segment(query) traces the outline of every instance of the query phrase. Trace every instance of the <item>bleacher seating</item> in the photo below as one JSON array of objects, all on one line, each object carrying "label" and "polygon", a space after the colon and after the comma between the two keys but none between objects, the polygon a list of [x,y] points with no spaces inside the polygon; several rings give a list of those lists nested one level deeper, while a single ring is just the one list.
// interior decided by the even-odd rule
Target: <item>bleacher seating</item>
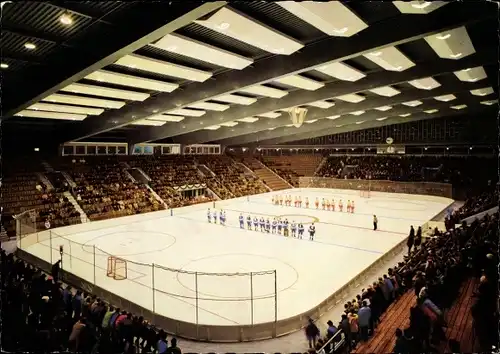
[{"label": "bleacher seating", "polygon": [[287,183],[275,173],[264,165],[262,162],[260,162],[255,158],[251,156],[244,156],[238,159],[254,172],[256,176],[264,182],[270,189],[274,191],[287,189],[291,186]]},{"label": "bleacher seating", "polygon": [[323,159],[322,155],[315,154],[311,155],[295,155],[287,156],[289,155],[277,156],[261,156],[260,159],[263,163],[278,174],[289,183],[295,187],[299,187],[299,177],[310,176],[314,176],[316,170]]}]

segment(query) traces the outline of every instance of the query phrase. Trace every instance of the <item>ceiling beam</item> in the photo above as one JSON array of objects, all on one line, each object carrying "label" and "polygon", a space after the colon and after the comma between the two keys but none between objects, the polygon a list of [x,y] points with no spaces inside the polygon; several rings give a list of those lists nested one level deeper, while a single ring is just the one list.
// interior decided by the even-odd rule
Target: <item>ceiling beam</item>
[{"label": "ceiling beam", "polygon": [[[66,86],[83,78],[93,72],[113,63],[120,58],[135,51],[160,38],[225,5],[225,1],[217,1],[199,6],[197,2],[171,2],[148,4],[144,2],[145,6],[153,6],[157,11],[144,11],[141,18],[140,11],[136,10],[129,20],[139,22],[142,26],[134,26],[128,21],[122,26],[115,26],[111,32],[104,35],[103,43],[95,43],[102,48],[106,48],[105,52],[98,50],[89,51],[84,56],[79,52],[75,52],[75,57],[60,56],[52,64],[55,70],[39,70],[28,80],[39,83],[39,85],[27,85],[26,90],[29,90],[18,97],[9,98],[13,101],[4,116],[9,117]],[[56,75],[47,75],[47,71],[58,74]],[[145,13],[149,16],[144,22]],[[67,128],[61,132],[67,132]],[[30,97],[29,101],[24,99]],[[159,26],[160,23],[165,25]]]},{"label": "ceiling beam", "polygon": [[379,114],[373,114],[365,123],[358,125],[348,125],[337,128],[334,123],[329,126],[322,124],[322,127],[307,127],[303,131],[295,129],[295,132],[290,129],[288,135],[275,136],[273,139],[268,136],[264,136],[257,144],[279,144],[289,142],[297,141],[314,137],[322,136],[366,129],[388,125],[406,123],[420,120],[437,118],[449,116],[468,114],[473,114],[476,112],[491,112],[491,107],[482,105],[478,102],[473,103],[469,103],[467,110],[455,110],[450,108],[449,101],[448,105],[442,104],[434,105],[440,109],[439,112],[428,114],[423,112],[412,114],[411,118],[398,116],[389,118],[383,121],[377,121],[375,117],[380,116]]},{"label": "ceiling beam", "polygon": [[[261,141],[267,139],[273,139],[304,132],[319,132],[321,135],[321,130],[331,128],[337,125],[350,126],[354,126],[357,121],[367,121],[373,119],[396,116],[409,113],[414,114],[431,108],[444,109],[454,105],[453,101],[447,102],[442,102],[435,100],[424,101],[422,105],[414,107],[410,107],[402,105],[395,107],[389,111],[384,112],[373,110],[359,116],[351,115],[346,115],[334,120],[324,119],[320,119],[331,115],[326,115],[315,117],[321,121],[310,124],[304,124],[299,128],[282,126],[272,130],[265,130],[241,136],[224,139],[217,142],[226,145],[233,145],[241,143],[250,143],[256,141]],[[466,88],[453,89],[453,85],[447,85],[447,87],[433,90],[433,94],[419,90],[408,96],[403,102],[408,101],[426,99],[435,95],[441,95],[450,93],[454,93],[457,97],[456,104],[468,103],[475,100],[467,90],[477,88],[482,85],[475,84],[469,84]],[[390,117],[383,124],[390,124]],[[366,110],[360,107],[359,109],[351,110]],[[409,118],[404,118],[407,122]]]},{"label": "ceiling beam", "polygon": [[[92,117],[84,121],[80,129],[71,135],[65,134],[64,141],[79,139],[121,126],[146,118],[156,111],[164,112],[209,99],[219,95],[238,91],[241,88],[263,83],[288,75],[302,72],[326,63],[337,62],[353,58],[380,48],[407,43],[434,34],[487,19],[496,16],[481,3],[470,6],[466,3],[452,3],[424,17],[402,15],[390,20],[372,26],[350,38],[331,37],[307,46],[298,52],[288,56],[275,56],[255,62],[252,66],[240,71],[232,70],[223,73],[203,83],[191,83],[181,90],[160,94],[147,100],[140,105],[128,105],[121,109],[104,114],[98,118]],[[180,134],[181,132],[170,133],[170,127],[163,127],[155,130],[145,129],[134,142],[152,141]],[[189,123],[192,131],[196,123],[187,121],[185,125]],[[216,124],[207,122],[207,125]]]},{"label": "ceiling beam", "polygon": [[[339,81],[329,84],[313,92],[301,90],[291,93],[280,100],[262,99],[253,105],[239,109],[241,113],[228,117],[224,112],[218,116],[219,121],[213,124],[209,123],[210,118],[204,116],[196,119],[198,130],[202,121],[204,126],[209,126],[264,113],[274,110],[285,109],[292,106],[302,105],[312,102],[346,94],[366,91],[378,87],[392,85],[431,76],[444,75],[451,72],[496,62],[498,56],[492,51],[458,61],[443,59],[430,63],[424,63],[403,73],[398,73],[384,71],[369,75],[357,83]],[[252,124],[239,124],[231,129],[221,129],[214,131],[202,130],[178,136],[176,142],[186,144],[214,141],[285,125],[291,123],[288,114],[284,112],[281,117],[273,119],[263,118]],[[400,94],[392,97],[378,97],[374,99],[369,98],[362,102],[355,104],[336,101],[336,105],[328,109],[310,107],[306,119],[314,119],[318,117],[337,115],[359,110],[372,109],[378,107],[411,100],[404,98],[412,92],[422,96],[419,89],[404,91]],[[459,87],[463,84],[454,77],[450,79]],[[433,89],[426,93],[436,96]],[[209,114],[216,118],[218,112]],[[183,121],[182,126],[188,125]]]}]

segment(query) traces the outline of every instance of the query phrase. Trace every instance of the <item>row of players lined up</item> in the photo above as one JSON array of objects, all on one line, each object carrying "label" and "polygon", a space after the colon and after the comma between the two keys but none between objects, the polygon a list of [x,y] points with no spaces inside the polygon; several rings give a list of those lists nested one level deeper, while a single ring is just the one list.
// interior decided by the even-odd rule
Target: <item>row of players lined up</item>
[{"label": "row of players lined up", "polygon": [[[288,206],[292,206],[292,201],[295,207],[302,207],[302,199],[300,196],[296,196],[293,200],[291,195],[285,196],[282,195],[278,196],[272,196],[272,204],[275,205]],[[342,212],[344,205],[342,200],[339,200],[338,205],[333,198],[331,200],[323,198],[320,203],[319,198],[316,198],[314,202],[316,209],[319,209],[321,203],[322,210],[330,210],[335,211],[337,205],[339,211]],[[346,211],[352,213],[354,213],[355,205],[354,201],[347,200]],[[309,208],[310,203],[308,197],[306,197],[304,202],[305,208]]]},{"label": "row of players lined up", "polygon": [[[295,223],[295,221],[289,223],[287,219],[283,220],[274,218],[271,224],[269,217],[265,220],[262,216],[259,220],[257,217],[252,218],[249,214],[246,218],[247,226],[247,230],[252,230],[252,224],[254,231],[259,231],[275,234],[279,234],[287,237],[291,234],[292,237],[302,238],[305,229],[302,223]],[[218,215],[216,210],[212,211],[208,208],[207,215],[208,222],[216,224],[219,218],[219,223],[224,226],[226,221],[226,214],[222,209]],[[315,226],[313,222],[308,229],[310,241],[314,239],[315,231]],[[245,229],[245,218],[243,214],[240,214],[239,221],[240,229]]]}]

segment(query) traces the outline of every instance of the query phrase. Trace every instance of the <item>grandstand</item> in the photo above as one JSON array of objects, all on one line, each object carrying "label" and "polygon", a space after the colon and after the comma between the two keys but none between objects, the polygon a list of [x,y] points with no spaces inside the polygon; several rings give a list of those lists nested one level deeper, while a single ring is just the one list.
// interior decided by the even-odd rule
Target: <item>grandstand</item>
[{"label": "grandstand", "polygon": [[0,240],[2,347],[9,352],[62,351],[93,353],[272,352],[346,353],[429,352],[489,352],[498,341],[498,165],[497,6],[487,2],[224,2],[3,2],[2,8],[2,157]]}]

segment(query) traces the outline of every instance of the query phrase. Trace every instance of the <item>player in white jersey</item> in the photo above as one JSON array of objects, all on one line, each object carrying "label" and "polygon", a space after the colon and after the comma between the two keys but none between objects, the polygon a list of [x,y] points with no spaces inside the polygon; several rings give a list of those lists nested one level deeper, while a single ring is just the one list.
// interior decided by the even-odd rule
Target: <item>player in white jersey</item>
[{"label": "player in white jersey", "polygon": [[283,228],[283,223],[281,219],[278,219],[278,234],[281,234],[282,226]]},{"label": "player in white jersey", "polygon": [[217,222],[217,212],[215,209],[212,214],[212,216],[214,224],[218,223]]},{"label": "player in white jersey", "polygon": [[265,220],[262,216],[259,221],[260,231],[263,232],[265,231]]},{"label": "player in white jersey", "polygon": [[299,223],[298,228],[298,235],[299,239],[303,239],[302,238],[304,231],[304,227],[302,223]]},{"label": "player in white jersey", "polygon": [[274,218],[272,224],[272,234],[275,234],[277,229],[278,222],[277,222],[276,218]]},{"label": "player in white jersey", "polygon": [[252,223],[252,219],[250,215],[248,215],[247,218],[247,226],[248,230],[251,230]]},{"label": "player in white jersey", "polygon": [[240,214],[239,219],[239,221],[240,229],[244,229],[244,218],[243,214]]},{"label": "player in white jersey", "polygon": [[208,222],[211,223],[211,218],[212,216],[210,208],[208,208],[207,215]]},{"label": "player in white jersey", "polygon": [[270,233],[271,231],[271,223],[268,217],[266,220],[266,223],[265,228],[267,233]]},{"label": "player in white jersey", "polygon": [[294,220],[293,222],[292,220],[291,227],[291,235],[292,237],[296,237],[297,225]]},{"label": "player in white jersey", "polygon": [[255,231],[257,231],[259,222],[258,223],[258,218],[255,216],[253,220],[254,230]]},{"label": "player in white jersey", "polygon": [[223,210],[220,210],[219,215],[219,223],[224,226],[225,224],[225,215]]}]

